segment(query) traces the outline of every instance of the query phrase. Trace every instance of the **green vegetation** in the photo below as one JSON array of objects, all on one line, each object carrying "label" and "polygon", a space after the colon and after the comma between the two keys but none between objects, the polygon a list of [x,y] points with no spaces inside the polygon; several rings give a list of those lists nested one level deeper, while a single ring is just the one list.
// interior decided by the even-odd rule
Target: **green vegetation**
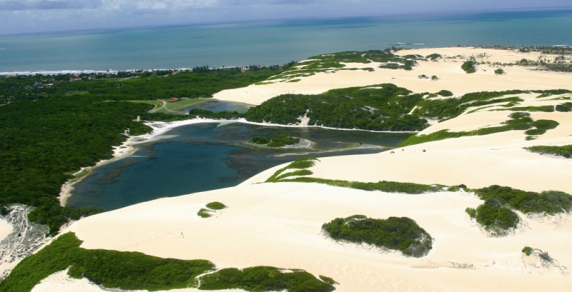
[{"label": "green vegetation", "polygon": [[564,212],[568,212],[572,210],[572,196],[566,193],[558,191],[545,191],[540,193],[534,192],[529,192],[508,187],[494,185],[489,187],[473,190],[480,198],[486,201],[496,199],[501,204],[520,211],[525,214],[532,213],[542,213],[552,215]]},{"label": "green vegetation", "polygon": [[390,84],[382,84],[365,87],[357,87],[333,90],[317,95],[295,95],[291,94],[278,96],[264,102],[258,106],[250,108],[244,117],[250,121],[261,122],[265,121],[282,124],[295,124],[299,122],[299,117],[305,115],[310,118],[309,124],[340,128],[353,128],[375,130],[408,131],[421,130],[428,127],[427,120],[408,114],[422,98],[423,94],[413,94],[409,90]]},{"label": "green vegetation", "polygon": [[529,247],[530,246],[525,246],[522,250],[522,251],[526,256],[530,256],[533,252],[533,248]]},{"label": "green vegetation", "polygon": [[416,103],[416,109],[412,114],[421,117],[428,117],[433,119],[437,119],[441,121],[459,116],[469,108],[487,105],[507,103],[515,105],[514,104],[523,100],[518,97],[502,97],[507,95],[527,93],[529,91],[513,90],[508,91],[494,92],[478,92],[466,94],[459,98],[452,98],[436,100],[422,100]]},{"label": "green vegetation", "polygon": [[560,156],[567,158],[571,158],[572,156],[572,145],[567,145],[563,146],[535,146],[524,148],[532,152],[543,154],[553,155]]},{"label": "green vegetation", "polygon": [[212,217],[214,211],[219,210],[226,208],[226,206],[222,203],[218,202],[214,201],[216,202],[211,202],[206,205],[207,209],[203,208],[202,208],[198,211],[197,215],[202,218],[207,218]]},{"label": "green vegetation", "polygon": [[186,288],[195,285],[197,276],[215,268],[211,262],[204,260],[193,260],[187,261],[172,259],[165,259],[151,256],[136,252],[121,252],[106,250],[89,250],[80,248],[81,241],[72,233],[67,233],[62,235],[40,251],[26,258],[19,263],[5,280],[0,283],[0,291],[29,291],[43,279],[56,272],[65,270],[69,267],[68,274],[75,278],[86,278],[98,285],[102,285],[108,288],[117,288],[125,290],[164,290],[178,288]]},{"label": "green vegetation", "polygon": [[403,69],[409,71],[413,70],[412,65],[413,67],[416,63],[415,61],[409,60],[403,60],[403,64],[399,63],[388,63],[380,65],[379,68],[386,69],[392,69],[394,70],[399,69]]},{"label": "green vegetation", "polygon": [[481,205],[476,209],[468,208],[465,211],[481,225],[486,230],[495,236],[502,236],[506,235],[518,227],[520,220],[518,216],[512,209],[517,210],[525,214],[532,213],[536,213],[552,215],[559,213],[568,212],[572,211],[572,196],[566,193],[557,191],[545,191],[541,193],[531,192],[495,185],[489,187],[473,190],[485,203]]},{"label": "green vegetation", "polygon": [[432,53],[434,54],[431,54],[427,56],[426,55],[426,59],[433,61],[435,61],[439,60],[443,58],[442,55],[436,53]]},{"label": "green vegetation", "polygon": [[431,78],[432,81],[436,81],[440,79],[436,76],[436,75],[432,75]]},{"label": "green vegetation", "polygon": [[282,273],[280,269],[269,267],[253,267],[240,271],[236,269],[225,269],[201,277],[200,288],[198,277],[208,272],[215,271],[215,264],[205,260],[184,260],[160,258],[137,252],[121,252],[109,250],[91,250],[80,248],[81,242],[73,233],[66,233],[57,238],[49,245],[21,261],[4,281],[0,282],[0,291],[29,291],[43,279],[56,272],[65,270],[69,268],[68,274],[74,278],[85,278],[96,284],[109,288],[128,290],[148,290],[153,291],[197,287],[202,290],[215,290],[221,287],[244,289],[248,291],[263,291],[288,289],[288,291],[330,291],[334,290],[332,285],[319,280],[309,273],[299,270],[295,270],[290,273]]},{"label": "green vegetation", "polygon": [[476,65],[475,61],[471,60],[463,63],[461,67],[467,74],[475,73],[476,72],[476,68],[475,65]]},{"label": "green vegetation", "polygon": [[562,104],[556,105],[555,110],[559,112],[571,112],[572,110],[572,102],[567,102]]},{"label": "green vegetation", "polygon": [[465,211],[471,218],[476,219],[477,211],[476,209],[472,208],[466,208]]},{"label": "green vegetation", "polygon": [[[69,179],[82,167],[93,166],[100,160],[111,158],[113,146],[119,145],[127,138],[121,133],[130,128],[130,135],[140,135],[152,130],[134,119],[138,116],[143,120],[167,120],[187,119],[193,116],[148,112],[164,104],[156,99],[185,96],[190,97],[208,97],[220,90],[245,86],[282,72],[285,67],[276,66],[268,67],[251,66],[244,72],[239,68],[211,70],[205,67],[199,67],[190,72],[159,71],[151,72],[121,72],[116,75],[95,74],[18,76],[13,78],[0,78],[0,103],[7,103],[0,108],[0,194],[0,206],[15,203],[21,203],[36,207],[28,217],[32,222],[49,225],[51,234],[57,233],[60,225],[100,211],[95,209],[60,208],[58,198],[62,184]],[[68,82],[72,78],[80,81]],[[225,113],[215,113],[220,116]]]},{"label": "green vegetation", "polygon": [[440,185],[427,185],[411,183],[407,183],[387,181],[382,181],[373,183],[357,182],[341,180],[335,180],[306,177],[299,177],[292,179],[284,179],[284,177],[279,177],[279,182],[295,182],[316,183],[320,183],[334,186],[351,188],[369,191],[378,191],[394,193],[419,194],[427,193],[431,192],[448,191],[447,187]]},{"label": "green vegetation", "polygon": [[[293,81],[299,78],[313,75],[317,73],[326,72],[330,72],[340,70],[355,70],[354,68],[348,69],[344,63],[357,63],[368,64],[373,62],[382,63],[387,63],[390,69],[400,69],[411,70],[415,64],[415,60],[419,59],[423,59],[422,56],[412,55],[401,57],[392,53],[390,48],[384,50],[354,51],[350,51],[326,54],[309,57],[307,60],[299,62],[291,66],[282,74],[269,78],[269,80],[284,80],[287,82]],[[365,68],[366,71],[374,71],[373,68]]]},{"label": "green vegetation", "polygon": [[[356,182],[341,180],[335,180],[306,177],[301,177],[313,174],[307,169],[315,164],[315,158],[302,158],[293,162],[287,166],[278,170],[270,177],[265,182],[294,182],[319,183],[341,187],[351,188],[369,191],[380,191],[394,193],[419,194],[443,191],[457,191],[461,189],[466,189],[466,185],[453,186],[448,188],[442,185],[429,185],[386,181],[382,181],[374,183]],[[299,169],[299,171],[290,172],[283,174],[287,169]],[[299,176],[293,179],[285,179],[290,176]]]},{"label": "green vegetation", "polygon": [[503,75],[507,73],[501,68],[499,68],[494,71],[495,75]]},{"label": "green vegetation", "polygon": [[339,284],[338,282],[337,282],[333,279],[329,277],[321,275],[319,275],[319,278],[323,281],[327,283],[332,285]]},{"label": "green vegetation", "polygon": [[207,209],[202,208],[198,211],[197,215],[201,217],[202,218],[208,218],[212,216],[210,212],[211,212],[211,211]]},{"label": "green vegetation", "polygon": [[449,97],[453,96],[453,93],[450,91],[446,90],[442,90],[436,93],[439,95],[445,97]]},{"label": "green vegetation", "polygon": [[508,110],[515,111],[519,111],[538,112],[554,112],[554,106],[546,105],[548,106],[539,106],[519,107],[513,107]]},{"label": "green vegetation", "polygon": [[225,208],[226,208],[226,204],[225,206],[223,203],[215,201],[216,202],[211,202],[206,205],[207,208],[214,210],[221,210]]},{"label": "green vegetation", "polygon": [[530,113],[518,112],[508,116],[512,119],[502,123],[506,125],[502,126],[483,128],[467,132],[450,132],[446,129],[442,130],[426,135],[412,136],[401,143],[398,147],[402,147],[412,145],[434,141],[467,136],[474,136],[485,135],[514,130],[526,130],[525,135],[542,135],[548,130],[556,128],[559,124],[558,122],[550,120],[541,120],[533,121],[530,117]]},{"label": "green vegetation", "polygon": [[486,200],[485,203],[477,207],[475,217],[476,221],[487,231],[494,236],[504,236],[508,234],[513,230],[517,228],[520,221],[520,219],[517,214],[510,209],[501,205],[499,201],[495,199]]},{"label": "green vegetation", "polygon": [[527,256],[535,255],[544,263],[542,263],[545,267],[549,266],[553,266],[562,269],[563,267],[554,259],[546,252],[540,249],[534,248],[527,246],[526,246],[522,249],[522,253],[523,253]]},{"label": "green vegetation", "polygon": [[336,240],[342,240],[361,244],[365,243],[392,250],[400,250],[405,256],[420,257],[427,255],[432,247],[432,237],[412,219],[405,217],[390,217],[387,219],[374,219],[361,215],[355,215],[347,218],[337,218],[323,225],[322,229],[328,233],[330,237]]},{"label": "green vegetation", "polygon": [[[19,76],[15,78],[8,78],[0,79],[0,94],[12,101],[19,100],[39,100],[53,97],[78,96],[88,96],[95,97],[101,100],[145,100],[168,99],[174,97],[186,97],[191,98],[210,97],[215,93],[224,89],[244,87],[280,73],[291,64],[280,66],[263,67],[259,66],[249,66],[245,72],[242,68],[211,69],[206,66],[193,68],[192,72],[181,72],[169,70],[162,71],[120,72],[116,75],[98,74],[80,74],[76,77],[70,74],[54,75]],[[66,82],[74,78],[80,78],[82,81]]]},{"label": "green vegetation", "polygon": [[[267,179],[266,182],[277,182],[289,176],[307,175],[311,175],[313,173],[306,169],[314,165],[317,158],[301,158],[296,160],[285,167],[280,169]],[[284,172],[289,169],[299,169],[299,171],[290,172],[282,175],[280,175]]]},{"label": "green vegetation", "polygon": [[127,138],[121,134],[128,127],[133,135],[145,134],[150,128],[133,120],[137,115],[150,109],[151,105],[120,102],[103,102],[82,96],[83,97],[45,99],[36,101],[16,101],[0,108],[0,162],[0,205],[20,203],[36,207],[28,216],[31,221],[49,226],[51,235],[57,233],[60,226],[70,219],[74,220],[99,212],[95,209],[60,208],[58,197],[61,186],[66,180],[73,178],[71,174],[77,172],[81,167],[92,166],[102,159],[110,158],[112,154],[111,146],[118,145]]},{"label": "green vegetation", "polygon": [[203,276],[200,279],[201,284],[199,288],[201,290],[241,289],[254,292],[263,291],[278,291],[301,292],[327,292],[335,290],[331,283],[324,282],[317,279],[313,275],[301,270],[282,270],[271,267],[262,267],[254,267],[241,270],[234,268],[228,268],[220,270],[214,273]]},{"label": "green vegetation", "polygon": [[258,136],[251,139],[250,142],[254,144],[261,145],[265,145],[268,147],[273,147],[273,148],[286,146],[289,145],[293,145],[298,144],[300,140],[299,138],[291,137],[283,135],[278,135],[276,136],[271,138],[262,136]]}]

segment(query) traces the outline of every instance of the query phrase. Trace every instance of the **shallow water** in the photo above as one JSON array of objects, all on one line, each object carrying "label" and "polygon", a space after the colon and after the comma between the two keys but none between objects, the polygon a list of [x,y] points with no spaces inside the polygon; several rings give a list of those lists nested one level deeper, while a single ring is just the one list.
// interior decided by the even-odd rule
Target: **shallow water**
[{"label": "shallow water", "polygon": [[[265,169],[302,157],[322,157],[336,155],[375,153],[388,149],[383,147],[394,147],[411,134],[374,133],[370,132],[333,130],[316,128],[272,127],[238,123],[222,124],[210,123],[184,126],[172,130],[164,135],[164,139],[140,145],[140,149],[134,155],[99,168],[75,186],[72,197],[68,199],[68,206],[83,207],[94,207],[111,210],[162,197],[167,197],[227,187],[235,186]],[[315,149],[271,149],[254,147],[243,143],[256,136],[274,136],[278,133],[310,140],[315,143]],[[363,148],[347,148],[360,143],[377,147]]]}]

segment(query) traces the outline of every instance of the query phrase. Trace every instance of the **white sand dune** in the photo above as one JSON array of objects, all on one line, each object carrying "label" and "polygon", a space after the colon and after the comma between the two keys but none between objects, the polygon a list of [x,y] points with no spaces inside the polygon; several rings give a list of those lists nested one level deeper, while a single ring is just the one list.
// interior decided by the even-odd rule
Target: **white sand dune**
[{"label": "white sand dune", "polygon": [[[212,261],[219,268],[231,267],[242,268],[260,265],[303,269],[315,275],[329,276],[338,281],[337,291],[572,291],[572,280],[567,269],[572,269],[572,253],[568,252],[572,241],[572,215],[544,216],[529,216],[519,213],[523,223],[517,231],[505,237],[490,237],[477,226],[464,211],[468,207],[474,208],[483,203],[475,194],[463,192],[443,192],[414,195],[366,191],[309,183],[261,183],[282,166],[278,166],[261,173],[236,187],[155,200],[79,220],[69,228],[83,241],[82,248],[142,252],[150,255],[183,259],[204,259]],[[531,118],[557,120],[561,125],[532,141],[526,141],[524,131],[513,131],[481,136],[465,137],[416,145],[378,154],[322,158],[311,169],[313,177],[370,182],[385,180],[428,184],[465,185],[475,188],[498,184],[531,191],[556,190],[572,193],[571,175],[572,160],[528,152],[522,148],[534,145],[572,145],[572,113],[534,113]],[[507,68],[508,76],[494,76],[489,70],[469,76],[456,70],[461,64],[448,60],[423,63],[412,72],[377,70],[373,73],[354,71],[331,73],[304,78],[300,82],[253,86],[220,94],[217,98],[235,98],[243,102],[257,103],[288,90],[302,92],[320,92],[330,88],[390,82],[417,91],[451,90],[457,94],[474,91],[512,89],[537,89],[572,88],[569,74],[536,72],[521,68]],[[332,241],[321,230],[321,225],[337,217],[345,217],[356,214],[382,219],[392,216],[412,218],[434,238],[433,249],[424,258],[407,258],[396,252],[389,252],[370,247]],[[499,124],[509,119],[510,111],[490,111],[486,109],[433,125],[421,133],[426,134],[445,129],[452,131],[467,131]],[[38,285],[34,291],[52,291],[64,287],[86,287],[87,283],[73,281],[60,273]],[[544,266],[534,257],[525,257],[521,251],[526,245],[547,251],[562,267]],[[228,208],[217,212],[214,217],[204,219],[197,216],[199,210],[212,201],[222,201]],[[477,53],[481,54],[482,50],[466,48],[418,50],[423,56],[438,51],[448,55]],[[523,105],[553,105],[555,101],[539,101],[535,95],[525,95]],[[434,83],[416,79],[420,73],[439,75],[442,79]],[[508,60],[523,58],[520,53],[490,50]],[[391,81],[391,74],[405,74]],[[101,291],[92,284],[87,291]],[[358,80],[362,73],[366,80]],[[195,291],[190,288],[177,291]]]},{"label": "white sand dune", "polygon": [[[417,54],[425,56],[434,53],[441,53],[445,58],[439,61],[419,61],[412,71],[384,69],[379,68],[379,63],[362,64],[356,63],[346,64],[346,68],[362,68],[366,67],[375,68],[374,73],[361,70],[340,70],[333,73],[318,73],[312,76],[302,78],[297,82],[276,82],[271,84],[257,85],[251,85],[247,87],[222,91],[214,95],[215,99],[253,104],[257,105],[275,96],[282,94],[318,94],[333,89],[387,83],[392,83],[400,87],[404,87],[417,93],[426,92],[437,92],[444,89],[451,91],[457,96],[472,92],[485,91],[499,91],[516,89],[527,90],[557,89],[559,88],[572,89],[570,74],[566,73],[535,71],[533,67],[511,66],[501,66],[507,74],[503,75],[495,75],[496,66],[490,65],[479,65],[477,73],[467,74],[461,69],[462,63],[474,55],[477,61],[505,63],[514,63],[522,59],[539,60],[540,53],[521,53],[517,51],[473,48],[461,47],[463,48],[449,48],[408,50],[398,51],[398,55]],[[436,75],[440,80],[434,81],[417,78],[422,74],[429,76]],[[549,60],[553,60],[557,55],[543,55]],[[456,57],[451,59],[446,57]]]},{"label": "white sand dune", "polygon": [[4,219],[0,219],[0,241],[1,241],[5,238],[11,233],[13,229],[11,224],[10,224]]}]

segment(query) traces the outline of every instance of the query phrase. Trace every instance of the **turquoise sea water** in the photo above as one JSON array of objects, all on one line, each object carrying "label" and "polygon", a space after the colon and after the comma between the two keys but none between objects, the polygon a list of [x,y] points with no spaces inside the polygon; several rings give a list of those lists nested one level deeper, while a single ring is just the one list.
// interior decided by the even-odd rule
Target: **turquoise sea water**
[{"label": "turquoise sea water", "polygon": [[0,72],[8,72],[72,70],[101,70],[158,69],[189,68],[206,65],[213,67],[232,66],[242,66],[251,64],[268,65],[281,64],[323,53],[353,50],[384,49],[392,45],[408,47],[433,47],[467,45],[572,45],[572,10],[556,11],[495,13],[449,16],[402,16],[370,18],[327,19],[300,21],[289,21],[248,24],[164,27],[159,28],[103,30],[46,34],[34,34],[11,36],[0,36]]}]

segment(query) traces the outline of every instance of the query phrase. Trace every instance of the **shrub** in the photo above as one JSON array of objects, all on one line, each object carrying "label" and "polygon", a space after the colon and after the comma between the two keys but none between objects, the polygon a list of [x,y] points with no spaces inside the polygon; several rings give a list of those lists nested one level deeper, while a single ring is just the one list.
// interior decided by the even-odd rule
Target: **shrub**
[{"label": "shrub", "polygon": [[445,97],[449,97],[453,96],[453,93],[450,91],[446,90],[442,90],[438,92],[437,93],[437,94],[442,96]]},{"label": "shrub", "polygon": [[425,185],[421,184],[409,183],[386,181],[381,181],[376,183],[352,182],[350,183],[350,187],[352,188],[370,191],[376,190],[379,191],[394,193],[421,194],[431,192],[437,192],[443,190],[443,186],[439,185]]},{"label": "shrub", "polygon": [[294,161],[287,166],[278,170],[271,176],[265,182],[277,182],[282,179],[289,176],[298,175],[309,175],[313,173],[309,170],[303,171],[296,171],[282,175],[281,174],[288,169],[297,169],[304,170],[314,165],[316,158],[309,157],[307,158],[301,158]]},{"label": "shrub", "polygon": [[556,105],[555,110],[559,112],[571,112],[572,110],[572,102],[568,102],[558,105]]},{"label": "shrub", "polygon": [[475,219],[476,217],[477,212],[476,209],[472,208],[466,208],[465,211],[471,218]]},{"label": "shrub", "polygon": [[440,79],[435,75],[432,75],[431,80],[435,81]]},{"label": "shrub", "polygon": [[461,68],[468,74],[475,73],[476,71],[475,62],[471,60],[472,61],[467,61],[462,64]]},{"label": "shrub", "polygon": [[[463,132],[449,132],[448,129],[441,130],[427,135],[411,136],[397,146],[400,147],[434,141],[467,136],[484,135],[513,130],[529,130],[524,133],[530,135],[539,135],[544,134],[547,130],[555,128],[560,124],[558,122],[550,120],[541,120],[533,121],[530,117],[530,113],[521,112],[517,112],[509,115],[512,119],[502,123],[506,126],[491,127],[483,128],[471,131]],[[529,129],[533,127],[537,129]]]},{"label": "shrub", "polygon": [[206,209],[202,208],[201,208],[197,214],[199,216],[202,218],[208,218],[212,216],[210,213],[210,211]]},{"label": "shrub", "polygon": [[425,230],[418,226],[414,220],[406,217],[390,217],[384,220],[368,218],[362,215],[355,215],[345,218],[337,218],[323,225],[322,229],[328,233],[330,237],[336,240],[343,240],[355,243],[365,243],[392,250],[400,250],[405,256],[421,257],[426,255],[432,249],[432,238]]},{"label": "shrub", "polygon": [[434,54],[431,54],[425,57],[428,59],[432,61],[436,61],[440,59],[442,59],[442,55],[436,53],[432,53]]},{"label": "shrub", "polygon": [[505,71],[501,68],[499,68],[494,71],[496,75],[501,75],[505,74]]},{"label": "shrub", "polygon": [[565,157],[566,158],[571,158],[572,156],[572,145],[568,145],[564,146],[535,146],[524,148],[532,152],[543,154],[548,154]]},{"label": "shrub", "polygon": [[327,292],[335,290],[332,284],[321,281],[316,278],[311,274],[301,270],[296,270],[285,272],[273,267],[268,267],[260,266],[258,267],[246,268],[242,270],[231,268],[223,269],[213,273],[203,276],[200,280],[201,284],[199,288],[201,290],[241,289],[248,291],[281,291],[286,290],[290,292]]},{"label": "shrub", "polygon": [[161,290],[190,287],[195,281],[195,277],[215,268],[211,262],[204,260],[188,260],[166,259],[151,256],[136,252],[122,252],[106,250],[89,250],[80,248],[81,242],[73,233],[66,233],[57,238],[53,242],[36,253],[21,261],[4,281],[0,283],[0,291],[29,291],[43,279],[56,272],[70,268],[68,274],[75,278],[86,278],[94,283],[110,288],[117,288],[125,290]]},{"label": "shrub", "polygon": [[484,201],[485,203],[476,208],[476,221],[487,231],[496,236],[503,236],[508,234],[512,230],[517,229],[520,219],[518,215],[508,208],[504,207],[500,201],[495,198]]},{"label": "shrub", "polygon": [[319,277],[322,281],[332,285],[336,284],[340,284],[331,278],[326,276],[320,275],[319,276]]},{"label": "shrub", "polygon": [[472,190],[482,199],[488,201],[493,199],[499,202],[500,205],[507,205],[526,214],[529,213],[544,213],[552,215],[572,210],[572,196],[566,193],[558,191],[544,191],[540,193],[533,192],[529,192],[504,186],[493,185],[489,187]]},{"label": "shrub", "polygon": [[522,252],[528,256],[530,256],[533,252],[533,248],[526,246],[522,249]]},{"label": "shrub", "polygon": [[207,208],[214,210],[220,210],[226,208],[226,206],[222,203],[218,202],[214,201],[216,202],[211,202],[206,205]]},{"label": "shrub", "polygon": [[452,186],[447,188],[448,191],[455,192],[462,190],[468,190],[467,186],[463,184],[459,184],[461,185]]}]

